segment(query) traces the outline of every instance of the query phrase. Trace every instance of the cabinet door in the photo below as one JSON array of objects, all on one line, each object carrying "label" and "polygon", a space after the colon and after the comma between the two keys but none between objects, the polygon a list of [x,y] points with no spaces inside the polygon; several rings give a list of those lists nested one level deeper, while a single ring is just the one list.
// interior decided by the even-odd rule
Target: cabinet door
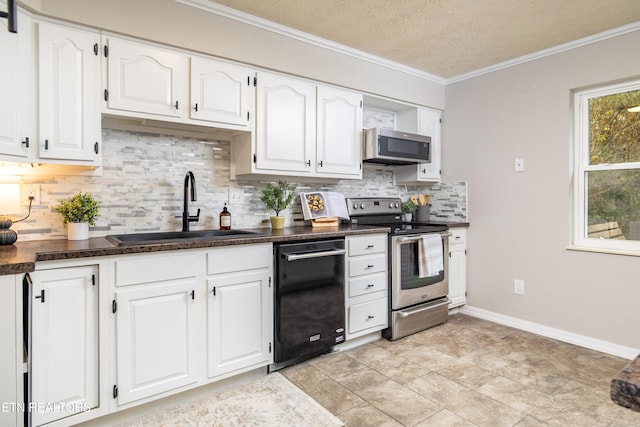
[{"label": "cabinet door", "polygon": [[213,377],[260,364],[265,365],[271,360],[270,345],[272,330],[272,301],[268,270],[259,270],[248,273],[239,273],[214,276],[208,280],[208,376]]},{"label": "cabinet door", "polygon": [[31,403],[50,406],[32,412],[33,425],[40,425],[97,407],[99,403],[99,388],[98,271],[97,265],[79,267],[42,270],[31,273],[33,283],[30,303],[32,308],[30,370]]},{"label": "cabinet door", "polygon": [[131,42],[111,37],[107,39],[108,52],[107,65],[108,109],[113,109],[133,112],[172,117],[180,117],[186,115],[182,112],[189,106],[186,97],[186,89],[188,74],[187,68],[188,60],[186,56],[175,52],[140,43]]},{"label": "cabinet door", "polygon": [[99,105],[100,81],[99,34],[95,33],[47,23],[40,23],[38,36],[39,80],[39,157],[45,159],[57,159],[85,161],[93,165],[101,164],[101,123]]},{"label": "cabinet door", "polygon": [[441,112],[439,111],[424,109],[418,109],[418,133],[422,135],[426,135],[431,137],[431,162],[418,165],[418,179],[426,181],[440,181],[441,175]]},{"label": "cabinet door", "polygon": [[8,406],[23,401],[22,379],[23,375],[23,351],[22,304],[21,282],[17,275],[0,275],[0,379],[0,405],[4,409],[0,411],[0,426],[15,426],[22,425],[23,412],[18,408]]},{"label": "cabinet door", "polygon": [[262,73],[258,75],[257,90],[257,130],[256,169],[276,170],[294,172],[311,173],[315,160],[315,85],[303,81]]},{"label": "cabinet door", "polygon": [[[29,155],[29,144],[34,142],[32,105],[31,98],[33,83],[28,76],[32,76],[30,59],[31,49],[31,20],[23,14],[17,12],[19,33],[9,33],[8,28],[8,19],[0,19],[0,52],[2,52],[3,64],[0,68],[0,82],[2,82],[2,94],[0,98],[0,157],[5,160],[24,161]],[[0,1],[0,8],[6,11],[6,2]]]},{"label": "cabinet door", "polygon": [[195,57],[191,57],[191,95],[190,118],[203,121],[249,127],[252,119],[253,83],[255,72],[249,69],[221,62]]},{"label": "cabinet door", "polygon": [[326,87],[320,85],[317,89],[317,146],[316,169],[319,174],[336,175],[351,175],[355,178],[362,176],[362,94]]},{"label": "cabinet door", "polygon": [[449,245],[449,273],[448,277],[449,281],[449,307],[451,308],[466,304],[466,246],[463,242]]},{"label": "cabinet door", "polygon": [[197,286],[195,278],[169,284],[155,284],[148,286],[137,286],[116,292],[117,311],[116,315],[117,375],[118,405],[124,404],[193,383],[197,381],[195,344],[196,331],[202,326],[195,324],[194,292]]}]

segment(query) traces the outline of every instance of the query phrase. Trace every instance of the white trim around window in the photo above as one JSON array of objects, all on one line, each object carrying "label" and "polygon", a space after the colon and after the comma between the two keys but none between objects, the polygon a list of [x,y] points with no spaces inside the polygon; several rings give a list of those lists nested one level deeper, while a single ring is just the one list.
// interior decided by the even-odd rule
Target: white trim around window
[{"label": "white trim around window", "polygon": [[572,176],[573,186],[572,233],[572,243],[567,249],[640,256],[640,240],[614,239],[588,237],[588,215],[587,189],[588,184],[587,179],[588,173],[602,171],[627,171],[640,169],[640,162],[590,164],[589,133],[589,100],[618,93],[640,90],[640,80],[622,83],[573,92],[573,118],[572,147],[573,161]]}]

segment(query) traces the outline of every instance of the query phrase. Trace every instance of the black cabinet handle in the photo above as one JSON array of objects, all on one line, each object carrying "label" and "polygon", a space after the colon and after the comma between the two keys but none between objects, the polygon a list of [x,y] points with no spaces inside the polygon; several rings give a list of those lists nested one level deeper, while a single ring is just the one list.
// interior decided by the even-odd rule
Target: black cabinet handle
[{"label": "black cabinet handle", "polygon": [[98,142],[95,142],[94,146],[94,150],[95,154],[98,154],[99,152],[99,146]]},{"label": "black cabinet handle", "polygon": [[45,139],[45,150],[48,150],[49,146],[48,139]]},{"label": "black cabinet handle", "polygon": [[308,160],[306,163],[306,165],[310,167],[311,165],[311,160]]},{"label": "black cabinet handle", "polygon": [[45,301],[45,290],[41,288],[40,295],[34,297],[37,299],[41,299],[41,301],[39,302],[44,303]]},{"label": "black cabinet handle", "polygon": [[178,110],[179,108],[179,103],[177,100],[175,103],[175,109]]},{"label": "black cabinet handle", "polygon": [[191,299],[194,300],[195,298],[195,290],[192,290],[191,293]]},{"label": "black cabinet handle", "polygon": [[198,103],[196,103],[194,107],[194,109],[197,113],[198,111]]},{"label": "black cabinet handle", "polygon": [[29,146],[29,137],[26,137],[24,141],[22,141],[22,144],[24,144],[26,148],[29,148],[30,144]]},{"label": "black cabinet handle", "polygon": [[97,56],[99,52],[98,49],[98,43],[95,43],[93,48],[94,52],[95,55]]},{"label": "black cabinet handle", "polygon": [[323,167],[323,163],[322,159],[319,163],[319,166],[322,167]]}]

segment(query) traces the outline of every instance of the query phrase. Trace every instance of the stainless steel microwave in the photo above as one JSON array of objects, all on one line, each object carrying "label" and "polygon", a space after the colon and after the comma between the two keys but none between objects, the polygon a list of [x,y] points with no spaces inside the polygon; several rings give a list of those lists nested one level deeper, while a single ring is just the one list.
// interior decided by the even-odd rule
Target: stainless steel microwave
[{"label": "stainless steel microwave", "polygon": [[392,165],[403,165],[421,163],[430,163],[431,159],[431,137],[403,132],[382,128],[371,128],[364,131],[364,162]]}]

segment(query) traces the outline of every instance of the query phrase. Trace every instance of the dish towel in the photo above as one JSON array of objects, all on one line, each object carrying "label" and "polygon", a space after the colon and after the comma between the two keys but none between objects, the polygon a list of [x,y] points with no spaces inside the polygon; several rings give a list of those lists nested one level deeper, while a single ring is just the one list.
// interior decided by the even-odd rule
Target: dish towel
[{"label": "dish towel", "polygon": [[443,249],[442,238],[439,233],[424,234],[418,242],[418,264],[419,276],[420,278],[436,276],[444,269]]}]

